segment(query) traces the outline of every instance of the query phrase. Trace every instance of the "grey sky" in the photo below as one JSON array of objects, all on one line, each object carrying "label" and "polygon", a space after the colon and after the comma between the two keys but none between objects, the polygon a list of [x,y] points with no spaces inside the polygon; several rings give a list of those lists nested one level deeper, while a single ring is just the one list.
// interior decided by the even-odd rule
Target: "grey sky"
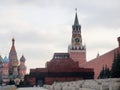
[{"label": "grey sky", "polygon": [[75,8],[79,9],[77,10],[78,14],[79,22],[80,23],[82,27],[82,31],[83,43],[85,43],[87,48],[87,60],[89,60],[96,57],[96,56],[99,51],[100,55],[104,53],[117,47],[118,45],[117,41],[117,37],[120,36],[120,0],[0,0],[0,42],[1,40],[0,48],[0,52],[3,57],[6,55],[8,56],[10,48],[11,48],[11,38],[15,36],[16,43],[15,41],[16,49],[18,54],[18,58],[20,58],[22,54],[24,54],[27,60],[26,64],[27,64],[28,69],[38,67],[43,67],[45,64],[45,62],[50,60],[55,52],[67,52],[68,45],[71,43],[72,27],[74,21],[75,13]]}]

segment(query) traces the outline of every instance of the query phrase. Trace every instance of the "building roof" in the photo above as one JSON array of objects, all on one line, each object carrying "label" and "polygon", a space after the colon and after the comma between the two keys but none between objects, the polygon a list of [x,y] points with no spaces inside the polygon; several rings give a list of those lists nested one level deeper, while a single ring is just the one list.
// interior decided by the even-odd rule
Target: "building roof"
[{"label": "building roof", "polygon": [[21,59],[20,57],[20,62],[25,62],[25,60],[26,60],[24,56],[22,55]]},{"label": "building roof", "polygon": [[77,13],[76,11],[74,23],[75,26],[79,25],[78,16],[77,18]]},{"label": "building roof", "polygon": [[6,55],[3,60],[3,63],[8,63],[9,61],[9,60]]},{"label": "building roof", "polygon": [[16,39],[12,38],[12,45],[9,55],[9,61],[12,62],[13,61],[15,63],[10,63],[10,66],[17,66],[18,64],[18,60],[16,51],[15,47],[14,43],[15,45],[15,40]]},{"label": "building roof", "polygon": [[12,46],[10,52],[16,52],[15,45],[14,46],[15,42],[15,40],[16,39],[12,38]]},{"label": "building roof", "polygon": [[68,59],[69,57],[69,53],[54,53],[53,59],[55,60],[60,59]]}]

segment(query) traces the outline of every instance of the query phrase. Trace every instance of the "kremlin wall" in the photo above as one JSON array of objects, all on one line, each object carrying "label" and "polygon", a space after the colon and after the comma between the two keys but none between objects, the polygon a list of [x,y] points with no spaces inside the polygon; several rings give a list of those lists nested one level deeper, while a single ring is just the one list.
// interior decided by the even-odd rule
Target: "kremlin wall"
[{"label": "kremlin wall", "polygon": [[[118,52],[119,50],[120,52],[120,36],[118,39],[118,44],[119,44],[118,48],[112,49],[114,50],[109,51],[106,53],[100,56],[97,56],[97,57],[93,59],[88,62],[81,64],[81,67],[89,68],[93,68],[94,70],[94,78],[97,79],[100,73],[100,71],[104,68],[102,67],[107,67],[111,70],[112,65],[114,58],[114,54]],[[117,40],[116,39],[116,41],[117,41]]]},{"label": "kremlin wall", "polygon": [[46,62],[46,67],[44,68],[40,68],[30,69],[30,74],[26,76],[26,80],[30,79],[31,77],[32,84],[40,85],[40,86],[44,84],[51,84],[56,81],[58,82],[71,81],[87,79],[94,79],[98,78],[99,74],[103,67],[108,67],[110,70],[114,59],[114,54],[120,51],[120,36],[118,39],[118,44],[119,44],[118,48],[116,48],[100,56],[99,55],[95,58],[87,62],[86,57],[86,46],[82,44],[81,26],[78,19],[77,13],[76,11],[74,23],[72,26],[72,32],[71,43],[68,47],[68,53],[54,53],[53,57],[50,61]]}]

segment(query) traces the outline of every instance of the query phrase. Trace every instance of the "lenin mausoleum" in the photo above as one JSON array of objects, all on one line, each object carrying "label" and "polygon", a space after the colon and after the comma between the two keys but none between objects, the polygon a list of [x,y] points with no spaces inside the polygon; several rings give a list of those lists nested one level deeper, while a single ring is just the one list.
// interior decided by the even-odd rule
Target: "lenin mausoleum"
[{"label": "lenin mausoleum", "polygon": [[99,77],[100,72],[104,66],[107,66],[110,70],[114,59],[114,53],[120,51],[120,38],[119,36],[118,41],[119,45],[118,48],[116,48],[100,56],[98,56],[93,59],[89,61],[86,60],[86,46],[82,43],[81,26],[78,19],[77,13],[76,11],[74,23],[72,26],[72,32],[71,45],[68,46],[68,53],[54,53],[53,58],[48,62],[46,62],[46,66],[47,67],[43,68],[30,69],[30,73],[27,77],[26,75],[26,81],[28,77],[34,80],[36,84],[51,84],[55,81],[71,81],[85,79],[95,79]]}]

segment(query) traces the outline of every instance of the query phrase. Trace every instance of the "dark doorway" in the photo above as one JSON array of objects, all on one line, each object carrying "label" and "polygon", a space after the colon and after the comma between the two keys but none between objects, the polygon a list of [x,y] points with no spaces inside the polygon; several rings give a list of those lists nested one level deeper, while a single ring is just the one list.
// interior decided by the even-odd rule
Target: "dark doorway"
[{"label": "dark doorway", "polygon": [[38,87],[42,87],[44,84],[44,80],[42,79],[37,79],[36,82],[36,86]]}]

